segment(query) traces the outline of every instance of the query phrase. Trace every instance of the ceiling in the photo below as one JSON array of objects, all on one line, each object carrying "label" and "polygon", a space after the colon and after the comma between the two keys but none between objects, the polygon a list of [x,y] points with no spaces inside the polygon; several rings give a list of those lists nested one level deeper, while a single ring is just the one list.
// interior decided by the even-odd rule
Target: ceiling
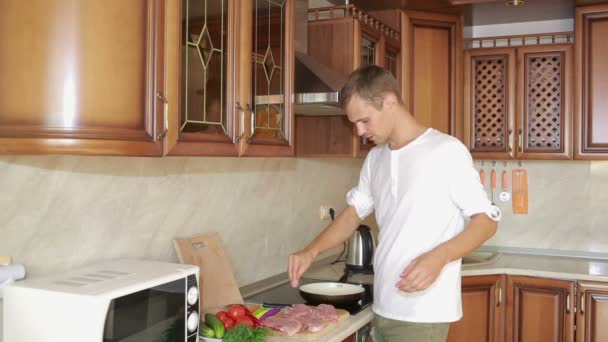
[{"label": "ceiling", "polygon": [[[525,0],[526,4],[517,8],[504,5],[507,0],[351,0],[347,2],[368,11],[374,10],[399,8],[404,9],[437,12],[442,13],[463,14],[464,26],[497,24],[574,18],[574,5],[582,5],[608,2],[607,0]],[[330,0],[333,4],[344,4],[348,1]]]}]

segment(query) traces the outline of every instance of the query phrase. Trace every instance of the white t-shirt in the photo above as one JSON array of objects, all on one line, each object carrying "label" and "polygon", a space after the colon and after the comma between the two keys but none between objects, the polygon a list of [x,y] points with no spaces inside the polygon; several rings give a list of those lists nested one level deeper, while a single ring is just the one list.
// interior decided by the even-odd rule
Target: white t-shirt
[{"label": "white t-shirt", "polygon": [[500,217],[500,210],[491,204],[475,170],[470,153],[462,143],[453,137],[430,128],[407,145],[397,150],[391,150],[387,145],[377,146],[370,151],[361,170],[359,184],[347,194],[347,202],[356,209],[358,216],[363,219],[374,211],[379,228],[378,244],[374,257],[374,312],[390,319],[412,322],[452,322],[462,317],[460,272],[461,260],[456,260],[447,264],[442,270],[435,282],[423,291],[408,293],[400,291],[396,286],[401,273],[413,259],[457,235],[464,229],[465,218],[478,213],[485,213],[497,222]]}]

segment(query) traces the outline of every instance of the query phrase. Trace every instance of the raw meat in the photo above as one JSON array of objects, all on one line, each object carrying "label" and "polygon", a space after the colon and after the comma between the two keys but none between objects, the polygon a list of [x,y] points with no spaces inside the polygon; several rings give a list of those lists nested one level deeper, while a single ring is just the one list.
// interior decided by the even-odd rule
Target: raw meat
[{"label": "raw meat", "polygon": [[264,320],[264,324],[270,327],[281,331],[285,333],[289,336],[295,335],[297,333],[302,329],[302,323],[297,320],[292,318],[272,316]]},{"label": "raw meat", "polygon": [[322,330],[325,326],[331,322],[338,322],[338,317],[337,312],[333,306],[325,304],[322,304],[316,307],[302,304],[296,304],[291,307],[286,307],[282,313],[282,317],[294,319],[300,322],[303,330],[308,330],[312,332],[316,332]]}]

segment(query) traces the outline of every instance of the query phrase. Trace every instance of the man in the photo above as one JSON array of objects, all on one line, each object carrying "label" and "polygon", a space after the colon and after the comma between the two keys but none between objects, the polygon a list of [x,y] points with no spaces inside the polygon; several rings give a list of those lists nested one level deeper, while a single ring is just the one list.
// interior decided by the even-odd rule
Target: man
[{"label": "man", "polygon": [[[480,246],[496,232],[500,211],[489,202],[466,147],[455,138],[419,124],[405,107],[402,101],[398,84],[389,72],[377,66],[365,66],[352,73],[341,91],[341,101],[350,121],[355,124],[358,135],[376,143],[363,164],[358,185],[347,194],[347,208],[304,249],[289,256],[288,271],[292,287],[297,287],[298,281],[319,253],[336,246],[348,239],[365,217],[374,212],[379,229],[379,241],[374,257],[374,332],[376,341],[446,341],[449,323],[460,319],[462,315],[460,274],[461,258]],[[469,219],[465,229],[465,218]]]}]

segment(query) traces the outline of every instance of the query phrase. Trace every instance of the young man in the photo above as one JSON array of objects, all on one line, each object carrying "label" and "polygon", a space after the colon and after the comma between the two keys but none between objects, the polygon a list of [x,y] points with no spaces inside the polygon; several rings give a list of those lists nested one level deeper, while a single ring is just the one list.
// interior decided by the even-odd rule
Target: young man
[{"label": "young man", "polygon": [[[377,66],[365,66],[353,72],[341,92],[341,101],[350,121],[355,124],[358,134],[376,143],[363,164],[358,185],[347,194],[347,208],[304,249],[289,256],[288,271],[292,287],[296,287],[300,278],[320,252],[339,245],[351,235],[365,217],[374,212],[379,229],[379,241],[374,257],[374,332],[376,341],[446,341],[449,323],[461,319],[461,258],[480,246],[496,232],[500,211],[490,203],[473,165],[471,156],[465,146],[455,138],[419,124],[403,105],[398,84],[389,72]],[[465,229],[465,218],[469,219]]]}]

